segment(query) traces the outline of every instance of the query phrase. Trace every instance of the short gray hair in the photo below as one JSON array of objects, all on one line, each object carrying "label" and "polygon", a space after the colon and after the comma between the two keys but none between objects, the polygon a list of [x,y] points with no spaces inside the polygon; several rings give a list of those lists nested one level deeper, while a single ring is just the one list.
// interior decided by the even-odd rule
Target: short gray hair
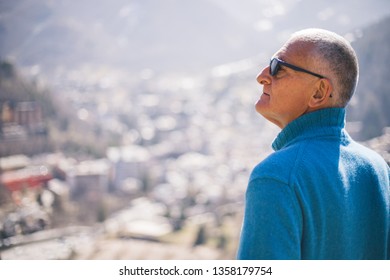
[{"label": "short gray hair", "polygon": [[[335,93],[338,95],[340,107],[345,107],[348,103],[355,91],[357,85],[359,73],[358,59],[354,50],[348,41],[341,36],[333,32],[326,30],[312,28],[314,29],[304,29],[293,34],[290,41],[297,41],[311,43],[313,46],[313,52],[311,55],[325,64],[325,69],[322,71],[329,71],[328,75],[334,79],[333,84]],[[322,75],[326,76],[327,72],[323,72]]]}]

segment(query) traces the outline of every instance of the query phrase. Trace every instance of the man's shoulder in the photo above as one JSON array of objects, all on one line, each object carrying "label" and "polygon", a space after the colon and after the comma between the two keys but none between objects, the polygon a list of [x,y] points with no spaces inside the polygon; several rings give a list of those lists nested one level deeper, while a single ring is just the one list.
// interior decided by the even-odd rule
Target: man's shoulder
[{"label": "man's shoulder", "polygon": [[[361,165],[370,166],[375,169],[377,170],[375,171],[381,170],[387,172],[388,172],[389,168],[388,164],[386,162],[382,156],[379,153],[363,144],[353,141],[346,149],[346,154],[351,153],[353,156],[357,158]],[[348,160],[348,156],[342,156]]]},{"label": "man's shoulder", "polygon": [[287,183],[288,183],[290,175],[295,164],[297,159],[297,156],[301,148],[298,144],[290,147],[277,151],[271,154],[262,161],[256,165],[251,174],[250,180],[262,179],[273,179]]}]

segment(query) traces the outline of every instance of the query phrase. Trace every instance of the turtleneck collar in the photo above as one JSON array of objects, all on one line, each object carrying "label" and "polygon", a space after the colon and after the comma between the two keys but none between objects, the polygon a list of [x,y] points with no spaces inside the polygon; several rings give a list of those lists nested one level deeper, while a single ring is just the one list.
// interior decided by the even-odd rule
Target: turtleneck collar
[{"label": "turtleneck collar", "polygon": [[323,136],[336,136],[340,137],[341,132],[345,125],[345,108],[327,108],[305,114],[289,123],[278,135],[272,143],[272,148],[277,151],[288,145],[298,139]]}]

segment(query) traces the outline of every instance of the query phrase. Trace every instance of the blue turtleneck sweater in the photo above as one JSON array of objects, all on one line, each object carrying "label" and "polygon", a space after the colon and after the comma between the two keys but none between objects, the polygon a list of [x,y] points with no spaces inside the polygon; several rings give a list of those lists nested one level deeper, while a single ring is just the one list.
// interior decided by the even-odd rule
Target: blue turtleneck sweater
[{"label": "blue turtleneck sweater", "polygon": [[376,153],[352,140],[345,130],[345,108],[329,108],[306,114],[288,124],[271,144],[275,152],[255,167],[250,177],[246,195],[246,206],[238,255],[238,259],[390,259],[390,201],[389,168],[385,161]]}]

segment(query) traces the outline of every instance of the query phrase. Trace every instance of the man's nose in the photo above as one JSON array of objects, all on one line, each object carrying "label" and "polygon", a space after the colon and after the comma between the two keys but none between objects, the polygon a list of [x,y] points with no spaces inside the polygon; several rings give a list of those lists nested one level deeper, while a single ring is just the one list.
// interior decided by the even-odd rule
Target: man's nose
[{"label": "man's nose", "polygon": [[264,68],[263,69],[258,75],[256,79],[258,83],[262,85],[269,84],[271,83],[271,77],[269,73],[269,66],[268,66]]}]

